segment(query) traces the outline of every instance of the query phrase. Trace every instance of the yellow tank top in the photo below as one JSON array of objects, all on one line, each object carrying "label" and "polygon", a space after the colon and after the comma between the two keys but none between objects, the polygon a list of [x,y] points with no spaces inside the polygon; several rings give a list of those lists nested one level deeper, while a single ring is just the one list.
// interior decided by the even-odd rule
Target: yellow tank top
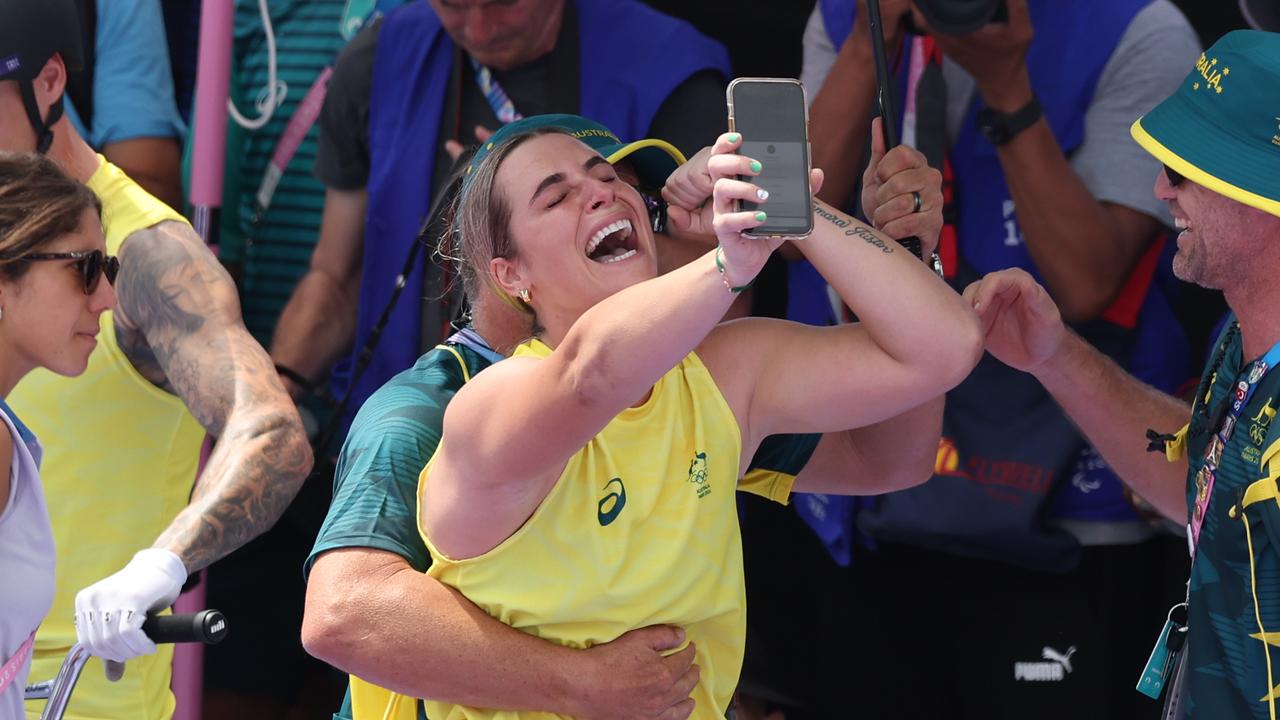
[{"label": "yellow tank top", "polygon": [[[682,626],[696,646],[702,681],[692,694],[697,704],[696,718],[723,718],[738,681],[745,639],[745,598],[740,536],[735,502],[741,439],[737,421],[698,355],[691,354],[658,381],[645,404],[624,410],[570,460],[556,484],[528,521],[508,539],[482,556],[456,561],[442,555],[422,533],[434,561],[428,573],[455,588],[494,617],[518,629],[570,647],[586,648],[613,640],[628,630],[654,624]],[[549,713],[491,711],[427,701],[427,715],[434,720],[478,719],[527,720],[560,717]],[[515,353],[545,358],[552,351],[536,340]],[[430,463],[420,477],[419,497],[429,479]]]},{"label": "yellow tank top", "polygon": [[[112,311],[101,315],[99,341],[82,376],[69,379],[41,369],[30,373],[14,390],[7,401],[46,445],[41,472],[57,547],[56,592],[53,607],[38,632],[30,677],[33,682],[53,678],[67,650],[77,640],[73,622],[75,593],[122,568],[137,550],[148,547],[187,503],[194,482],[203,430],[178,398],[153,386],[134,369],[117,345]],[[102,663],[95,658],[85,667],[66,713],[67,720],[155,720],[171,717],[175,703],[169,689],[173,646],[161,645],[158,653],[128,662],[124,676],[118,683],[105,682]],[[101,164],[87,185],[101,198],[108,253],[115,255],[129,234],[167,220],[186,221],[101,157]],[[37,718],[44,702],[26,703],[27,718]]]}]

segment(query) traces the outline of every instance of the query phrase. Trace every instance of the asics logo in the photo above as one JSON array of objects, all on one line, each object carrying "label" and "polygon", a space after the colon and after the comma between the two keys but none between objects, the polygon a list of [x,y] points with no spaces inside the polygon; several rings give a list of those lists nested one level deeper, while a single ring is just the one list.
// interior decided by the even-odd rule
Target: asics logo
[{"label": "asics logo", "polygon": [[[624,507],[626,500],[626,494],[623,482],[620,477],[613,477],[603,488],[608,493],[598,501],[598,520],[601,527],[610,525],[618,516]],[[611,491],[609,489],[616,484],[616,489]]]}]

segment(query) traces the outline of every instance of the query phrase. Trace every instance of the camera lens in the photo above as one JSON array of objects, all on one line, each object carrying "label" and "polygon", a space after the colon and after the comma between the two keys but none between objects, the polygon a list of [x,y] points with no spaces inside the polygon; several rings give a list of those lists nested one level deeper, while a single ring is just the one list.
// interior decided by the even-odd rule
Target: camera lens
[{"label": "camera lens", "polygon": [[947,35],[964,35],[975,31],[990,22],[1007,22],[1007,8],[1004,0],[918,0],[917,6],[930,26],[937,32]]},{"label": "camera lens", "polygon": [[769,144],[766,149],[769,154],[775,154],[776,150],[775,145]]}]

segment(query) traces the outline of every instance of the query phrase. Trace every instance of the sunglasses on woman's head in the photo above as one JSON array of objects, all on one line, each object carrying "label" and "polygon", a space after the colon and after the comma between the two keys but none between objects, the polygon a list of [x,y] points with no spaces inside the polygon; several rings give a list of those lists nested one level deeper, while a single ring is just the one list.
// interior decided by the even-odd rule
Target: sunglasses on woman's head
[{"label": "sunglasses on woman's head", "polygon": [[76,265],[82,276],[84,294],[91,295],[96,290],[100,277],[105,274],[108,282],[113,285],[119,271],[120,264],[117,257],[107,255],[99,250],[56,253],[39,253],[23,256],[21,260],[42,261],[67,260],[77,260]]},{"label": "sunglasses on woman's head", "polygon": [[1163,165],[1163,170],[1171,187],[1179,187],[1186,179],[1185,177],[1174,170],[1167,165]]}]

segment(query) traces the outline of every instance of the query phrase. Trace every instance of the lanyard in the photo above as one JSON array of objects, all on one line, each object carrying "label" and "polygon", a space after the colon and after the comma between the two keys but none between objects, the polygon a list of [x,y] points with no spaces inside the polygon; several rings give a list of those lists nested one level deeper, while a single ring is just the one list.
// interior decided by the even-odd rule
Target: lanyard
[{"label": "lanyard", "polygon": [[[260,222],[270,206],[280,180],[303,140],[317,120],[327,93],[328,84],[333,72],[333,65],[328,65],[320,73],[309,89],[291,118],[277,143],[271,158],[265,170],[255,197],[255,205],[252,217],[252,224]],[[348,0],[338,27],[344,41],[350,41],[362,26],[378,15],[374,0]]]},{"label": "lanyard", "polygon": [[252,220],[255,224],[262,219],[270,205],[278,185],[288,165],[317,119],[326,96],[329,81],[333,73],[332,66],[325,66],[294,112],[280,138],[265,171],[255,198],[255,205]]},{"label": "lanyard", "polygon": [[466,346],[492,363],[496,363],[506,358],[504,356],[490,348],[486,341],[469,326],[460,329],[448,338],[445,342]]},{"label": "lanyard", "polygon": [[1261,380],[1271,368],[1280,363],[1280,341],[1261,358],[1252,363],[1246,372],[1237,377],[1228,412],[1205,449],[1203,465],[1195,477],[1196,493],[1191,520],[1187,525],[1189,550],[1194,560],[1202,526],[1206,516],[1216,478],[1216,473],[1225,449],[1235,430],[1239,416],[1251,398]]},{"label": "lanyard", "polygon": [[13,656],[6,661],[0,669],[0,695],[2,695],[9,686],[16,678],[19,670],[30,655],[34,643],[35,631],[33,631],[17,650]]},{"label": "lanyard", "polygon": [[504,125],[523,118],[497,80],[493,78],[490,69],[480,63],[474,58],[470,58],[476,81],[479,88],[498,119]]}]

